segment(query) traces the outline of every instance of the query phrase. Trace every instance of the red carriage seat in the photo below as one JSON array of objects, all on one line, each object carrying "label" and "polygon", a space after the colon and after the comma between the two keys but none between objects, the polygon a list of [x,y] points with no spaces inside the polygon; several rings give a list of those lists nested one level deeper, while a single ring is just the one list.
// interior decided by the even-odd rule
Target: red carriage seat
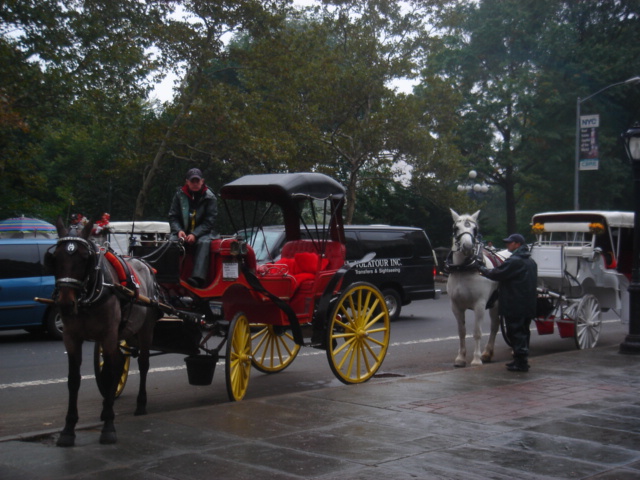
[{"label": "red carriage seat", "polygon": [[[297,291],[308,291],[313,285],[318,273],[327,270],[336,270],[344,264],[345,252],[345,246],[338,242],[326,242],[323,254],[317,251],[323,247],[320,243],[309,240],[299,240],[286,243],[282,250],[281,259],[273,264],[269,264],[258,267],[258,272],[263,275],[287,277],[294,280],[291,284],[288,297],[292,297]],[[287,267],[279,271],[278,265]]]},{"label": "red carriage seat", "polygon": [[297,253],[313,253],[327,262],[319,266],[322,268],[316,268],[314,271],[327,269],[332,270],[336,270],[344,264],[346,250],[344,245],[339,242],[329,241],[324,243],[324,255],[321,251],[323,244],[309,240],[299,240],[286,243],[283,247],[281,256],[284,258],[294,258]]},{"label": "red carriage seat", "polygon": [[290,242],[284,245],[280,262],[288,265],[290,272],[295,278],[298,283],[298,290],[304,283],[309,288],[318,273],[327,270],[335,270],[339,268],[343,265],[345,256],[345,249],[344,245],[338,242],[327,242],[324,244],[324,253],[317,251],[323,248],[323,244],[309,240],[300,240]]}]

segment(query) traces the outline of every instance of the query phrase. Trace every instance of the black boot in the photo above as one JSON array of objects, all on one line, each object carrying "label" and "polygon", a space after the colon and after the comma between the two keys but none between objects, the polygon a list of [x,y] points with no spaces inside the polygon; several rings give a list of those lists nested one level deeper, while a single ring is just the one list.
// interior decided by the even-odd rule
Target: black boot
[{"label": "black boot", "polygon": [[507,370],[511,371],[520,372],[528,372],[530,367],[526,358],[514,358],[514,361],[506,365]]}]

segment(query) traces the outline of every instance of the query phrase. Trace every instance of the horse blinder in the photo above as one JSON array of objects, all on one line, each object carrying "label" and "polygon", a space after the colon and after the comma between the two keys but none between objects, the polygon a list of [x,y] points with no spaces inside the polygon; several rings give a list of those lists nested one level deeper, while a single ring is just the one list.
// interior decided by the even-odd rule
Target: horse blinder
[{"label": "horse blinder", "polygon": [[56,252],[58,252],[58,248],[65,244],[64,251],[67,255],[72,256],[80,250],[78,244],[84,245],[87,249],[88,254],[85,269],[80,279],[69,276],[65,277],[56,277],[56,288],[61,287],[68,287],[78,290],[82,290],[90,277],[97,264],[96,253],[89,241],[79,237],[65,237],[58,240],[54,253],[48,251],[45,255],[45,267],[55,274]]}]

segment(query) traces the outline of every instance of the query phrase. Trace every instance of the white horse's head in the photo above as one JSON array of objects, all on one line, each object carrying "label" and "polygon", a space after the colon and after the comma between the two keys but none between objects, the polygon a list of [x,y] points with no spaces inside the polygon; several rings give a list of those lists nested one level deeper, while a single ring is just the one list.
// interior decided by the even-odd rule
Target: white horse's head
[{"label": "white horse's head", "polygon": [[474,253],[476,246],[476,237],[478,233],[478,224],[477,219],[480,213],[480,210],[471,215],[467,214],[460,215],[450,208],[454,222],[453,227],[453,239],[452,252],[462,252],[466,257]]}]

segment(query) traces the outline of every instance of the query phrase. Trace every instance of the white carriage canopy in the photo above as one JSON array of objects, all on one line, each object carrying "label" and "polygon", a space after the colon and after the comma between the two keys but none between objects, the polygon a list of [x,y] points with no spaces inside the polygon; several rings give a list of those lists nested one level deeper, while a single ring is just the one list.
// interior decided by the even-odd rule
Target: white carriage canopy
[{"label": "white carriage canopy", "polygon": [[588,245],[594,248],[599,248],[607,258],[607,263],[622,273],[630,275],[632,266],[634,213],[625,211],[606,211],[590,210],[588,211],[564,211],[540,213],[533,215],[531,223],[533,233],[537,234],[537,242],[542,243],[561,243],[573,246],[581,246]]},{"label": "white carriage canopy", "polygon": [[104,241],[109,241],[111,247],[118,253],[124,255],[128,253],[131,241],[136,245],[149,246],[158,246],[165,240],[169,238],[170,230],[169,222],[159,221],[122,221],[120,222],[110,222],[106,228],[102,237],[97,239],[99,243],[104,243]]}]

